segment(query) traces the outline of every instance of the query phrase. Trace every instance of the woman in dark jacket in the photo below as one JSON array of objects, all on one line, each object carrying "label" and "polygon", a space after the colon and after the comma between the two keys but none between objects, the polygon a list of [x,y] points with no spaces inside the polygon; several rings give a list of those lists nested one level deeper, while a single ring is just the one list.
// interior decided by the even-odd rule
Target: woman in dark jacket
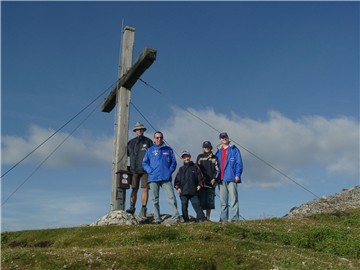
[{"label": "woman in dark jacket", "polygon": [[215,208],[215,192],[216,180],[218,176],[218,169],[219,171],[218,163],[218,159],[212,152],[212,146],[210,141],[205,141],[203,144],[203,153],[199,154],[195,163],[200,167],[201,171],[205,178],[204,183],[204,187],[200,190],[199,195],[199,199],[203,210],[205,210],[207,219],[210,221],[211,210]]}]

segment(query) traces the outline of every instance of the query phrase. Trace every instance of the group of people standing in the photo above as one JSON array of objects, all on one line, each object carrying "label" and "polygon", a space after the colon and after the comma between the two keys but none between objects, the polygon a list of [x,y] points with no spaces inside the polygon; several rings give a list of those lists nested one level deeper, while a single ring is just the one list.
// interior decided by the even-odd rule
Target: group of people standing
[{"label": "group of people standing", "polygon": [[202,142],[203,153],[199,154],[195,163],[191,159],[191,154],[185,149],[181,154],[183,165],[179,169],[172,184],[172,175],[175,171],[177,164],[173,149],[165,144],[163,132],[157,130],[154,134],[154,141],[144,136],[146,128],[138,121],[133,130],[137,136],[130,140],[127,146],[130,159],[130,171],[132,175],[132,191],[130,197],[130,208],[125,211],[134,215],[138,191],[141,182],[142,193],[141,197],[142,207],[140,211],[140,217],[146,218],[148,195],[149,188],[153,205],[154,216],[153,223],[160,224],[162,220],[160,215],[159,194],[161,187],[166,194],[172,222],[181,222],[174,190],[179,194],[182,208],[182,215],[184,222],[189,221],[188,206],[190,200],[198,221],[210,221],[211,210],[215,208],[215,186],[219,187],[221,211],[220,222],[239,221],[239,208],[237,184],[241,182],[241,176],[243,168],[240,150],[234,145],[230,145],[229,135],[225,132],[219,134],[220,145],[214,155],[211,141]]}]

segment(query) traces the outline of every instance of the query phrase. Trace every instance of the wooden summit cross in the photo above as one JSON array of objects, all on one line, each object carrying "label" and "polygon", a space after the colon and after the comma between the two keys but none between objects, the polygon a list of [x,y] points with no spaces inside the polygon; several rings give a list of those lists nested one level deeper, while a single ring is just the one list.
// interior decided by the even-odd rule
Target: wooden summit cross
[{"label": "wooden summit cross", "polygon": [[135,29],[130,27],[126,26],[123,31],[121,51],[120,62],[117,85],[113,88],[102,104],[102,112],[110,112],[117,104],[117,109],[115,118],[114,155],[113,159],[112,176],[111,206],[111,210],[125,210],[126,187],[125,189],[120,183],[122,176],[126,177],[127,169],[127,156],[128,128],[129,109],[131,92],[131,88],[145,71],[153,63],[156,58],[156,50],[146,47],[142,53],[136,61],[134,65],[132,65],[132,59],[134,40],[134,35]]}]

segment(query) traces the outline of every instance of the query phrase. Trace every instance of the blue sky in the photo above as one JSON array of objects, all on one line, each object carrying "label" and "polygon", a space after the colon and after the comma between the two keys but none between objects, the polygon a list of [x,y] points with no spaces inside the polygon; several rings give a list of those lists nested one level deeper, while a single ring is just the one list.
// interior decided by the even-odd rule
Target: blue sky
[{"label": "blue sky", "polygon": [[[146,46],[157,50],[157,59],[141,78],[154,88],[150,88],[140,81],[132,88],[129,139],[135,135],[130,131],[138,120],[148,127],[147,136],[152,138],[154,129],[162,130],[168,143],[178,152],[188,149],[194,158],[200,153],[203,140],[210,140],[214,145],[218,145],[218,131],[227,131],[231,139],[240,148],[244,163],[243,183],[239,186],[240,212],[245,219],[253,219],[283,216],[293,207],[316,198],[312,193],[320,197],[331,195],[359,184],[359,2],[41,2],[7,2],[1,1],[1,111],[2,115],[1,166],[3,174],[89,104],[95,102],[36,151],[1,179],[2,231],[76,226],[92,223],[110,211],[111,165],[113,155],[114,111],[107,113],[100,112],[100,104],[117,78],[122,26],[135,27],[134,62]],[[161,192],[161,212],[168,212],[165,196]],[[211,216],[215,222],[219,216],[219,201],[217,196],[216,209]],[[65,143],[49,157],[56,147],[67,137]],[[266,164],[262,160],[284,173],[289,179]],[[149,200],[148,211],[152,213],[152,204]],[[90,117],[79,125],[93,111]]]}]

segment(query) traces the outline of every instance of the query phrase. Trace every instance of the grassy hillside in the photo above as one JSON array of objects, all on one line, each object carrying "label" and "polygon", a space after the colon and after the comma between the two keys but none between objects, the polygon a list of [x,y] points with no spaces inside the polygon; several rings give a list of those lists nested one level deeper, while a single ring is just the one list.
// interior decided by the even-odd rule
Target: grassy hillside
[{"label": "grassy hillside", "polygon": [[360,269],[360,208],[331,214],[322,214],[298,220],[279,218],[231,223],[192,223],[169,225],[145,225],[67,228],[29,231],[9,232],[1,233],[1,269],[132,269],[250,269],[340,269]]}]

